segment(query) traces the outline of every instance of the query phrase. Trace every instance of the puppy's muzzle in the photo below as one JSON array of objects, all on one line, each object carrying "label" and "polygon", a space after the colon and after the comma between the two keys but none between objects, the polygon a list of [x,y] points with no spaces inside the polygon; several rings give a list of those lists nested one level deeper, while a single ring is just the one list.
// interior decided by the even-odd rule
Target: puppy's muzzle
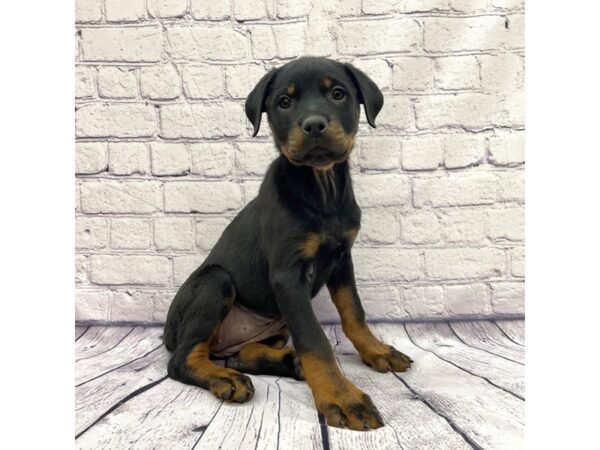
[{"label": "puppy's muzzle", "polygon": [[320,115],[315,114],[311,115],[302,121],[301,126],[304,133],[308,136],[315,138],[319,137],[324,133],[328,126],[328,122],[326,118]]}]

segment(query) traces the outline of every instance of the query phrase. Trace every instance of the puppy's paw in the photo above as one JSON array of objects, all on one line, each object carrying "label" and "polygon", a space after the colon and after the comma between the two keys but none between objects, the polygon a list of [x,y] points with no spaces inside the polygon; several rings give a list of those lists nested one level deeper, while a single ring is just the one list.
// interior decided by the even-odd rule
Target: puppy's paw
[{"label": "puppy's paw", "polygon": [[208,381],[208,389],[219,399],[230,402],[243,403],[248,401],[253,397],[255,390],[253,385],[249,377],[240,373],[231,370],[227,375],[211,377]]},{"label": "puppy's paw", "polygon": [[384,345],[375,351],[369,351],[361,353],[361,357],[364,363],[369,366],[380,372],[386,372],[390,371],[395,372],[404,372],[411,367],[413,361],[411,358],[395,349],[393,346],[388,345]]},{"label": "puppy's paw", "polygon": [[359,391],[361,395],[341,395],[330,403],[322,403],[318,408],[325,418],[328,425],[330,426],[362,431],[380,428],[384,425],[381,416],[368,395]]}]

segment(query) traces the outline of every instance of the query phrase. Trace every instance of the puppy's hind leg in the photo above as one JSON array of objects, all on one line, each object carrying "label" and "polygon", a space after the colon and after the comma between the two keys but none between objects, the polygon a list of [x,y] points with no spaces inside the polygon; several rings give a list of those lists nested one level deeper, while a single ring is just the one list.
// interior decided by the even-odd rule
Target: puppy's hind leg
[{"label": "puppy's hind leg", "polygon": [[277,339],[248,344],[241,348],[239,352],[226,360],[226,367],[232,368],[246,373],[290,377],[300,380],[304,379],[303,373],[293,347],[284,347],[287,336],[281,345],[281,340]]},{"label": "puppy's hind leg", "polygon": [[211,267],[194,280],[190,280],[178,295],[185,295],[187,307],[177,327],[177,345],[168,364],[168,373],[171,378],[209,390],[217,397],[223,400],[241,403],[250,400],[254,394],[254,389],[250,378],[233,369],[221,367],[210,361],[210,342],[219,325],[230,309],[235,295],[235,290],[229,274],[221,267]]}]

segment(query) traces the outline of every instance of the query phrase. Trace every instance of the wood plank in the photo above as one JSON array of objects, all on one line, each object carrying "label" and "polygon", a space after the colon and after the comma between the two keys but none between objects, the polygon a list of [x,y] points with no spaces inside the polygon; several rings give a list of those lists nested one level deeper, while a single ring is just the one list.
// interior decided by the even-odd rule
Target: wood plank
[{"label": "wood plank", "polygon": [[345,375],[370,396],[383,417],[385,426],[379,429],[361,433],[329,427],[330,444],[332,449],[365,448],[390,449],[419,449],[428,450],[433,448],[441,450],[470,449],[471,447],[458,433],[453,430],[447,421],[428,406],[401,383],[390,373],[384,374],[377,372],[364,364],[339,326],[331,326],[326,330],[328,335],[336,337],[339,343],[335,349],[338,360]]},{"label": "wood plank", "polygon": [[164,347],[158,347],[154,351],[150,350],[145,356],[139,357],[104,375],[82,384],[76,388],[75,422],[76,434],[80,433],[92,424],[113,406],[137,390],[166,376],[166,368],[169,355]]},{"label": "wood plank", "polygon": [[495,324],[505,333],[508,338],[517,344],[525,345],[525,320],[503,320],[501,321],[495,321]]},{"label": "wood plank", "polygon": [[307,384],[293,379],[251,375],[255,390],[255,396],[250,402],[239,405],[224,404],[197,444],[197,448],[241,449],[250,448],[262,449],[283,448],[306,449],[323,449],[317,413]]},{"label": "wood plank", "polygon": [[525,390],[524,375],[524,366],[520,364],[495,356],[487,352],[467,345],[460,341],[452,331],[447,323],[437,322],[417,323],[406,324],[406,330],[409,336],[417,346],[432,352],[442,359],[455,365],[473,375],[481,377],[499,389],[503,389],[523,399]]},{"label": "wood plank", "polygon": [[190,449],[196,444],[222,403],[209,392],[195,386],[187,385],[167,378],[161,383],[133,398],[116,409],[81,436],[76,442],[79,449],[174,449]]},{"label": "wood plank", "polygon": [[[398,374],[397,378],[438,413],[447,419],[453,428],[464,435],[475,447],[512,450],[524,447],[524,402],[512,395],[491,385],[481,378],[472,375],[441,359],[433,353],[422,349],[413,343],[403,327],[393,324],[377,324],[372,326],[374,332],[386,342],[412,357],[414,361],[411,370],[403,374]],[[522,368],[519,364],[510,363],[514,366]]]},{"label": "wood plank", "polygon": [[119,345],[121,341],[133,331],[134,327],[124,327],[111,326],[107,327],[92,327],[76,344],[76,362],[80,360],[89,358],[106,352]]},{"label": "wood plank", "polygon": [[471,321],[467,322],[459,322],[449,323],[450,327],[463,342],[473,347],[482,349],[492,354],[497,355],[521,364],[525,364],[525,351],[523,346],[516,344],[508,338],[502,332],[493,322],[485,321]]},{"label": "wood plank", "polygon": [[88,329],[88,327],[82,326],[75,326],[75,341],[77,341]]},{"label": "wood plank", "polygon": [[142,356],[151,350],[161,345],[162,328],[154,328],[136,327],[118,346],[104,353],[76,362],[75,366],[76,372],[76,385],[83,383],[114,369],[135,359]]}]

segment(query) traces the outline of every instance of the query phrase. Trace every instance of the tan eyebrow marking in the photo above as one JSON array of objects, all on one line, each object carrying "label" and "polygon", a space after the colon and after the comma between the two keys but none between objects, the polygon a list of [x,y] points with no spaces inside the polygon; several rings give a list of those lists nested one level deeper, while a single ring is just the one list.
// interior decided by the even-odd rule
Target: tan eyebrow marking
[{"label": "tan eyebrow marking", "polygon": [[287,91],[288,95],[293,96],[296,90],[296,85],[293,83],[289,83],[287,87]]},{"label": "tan eyebrow marking", "polygon": [[322,85],[327,89],[331,88],[332,84],[332,81],[330,77],[326,76],[322,78]]}]

